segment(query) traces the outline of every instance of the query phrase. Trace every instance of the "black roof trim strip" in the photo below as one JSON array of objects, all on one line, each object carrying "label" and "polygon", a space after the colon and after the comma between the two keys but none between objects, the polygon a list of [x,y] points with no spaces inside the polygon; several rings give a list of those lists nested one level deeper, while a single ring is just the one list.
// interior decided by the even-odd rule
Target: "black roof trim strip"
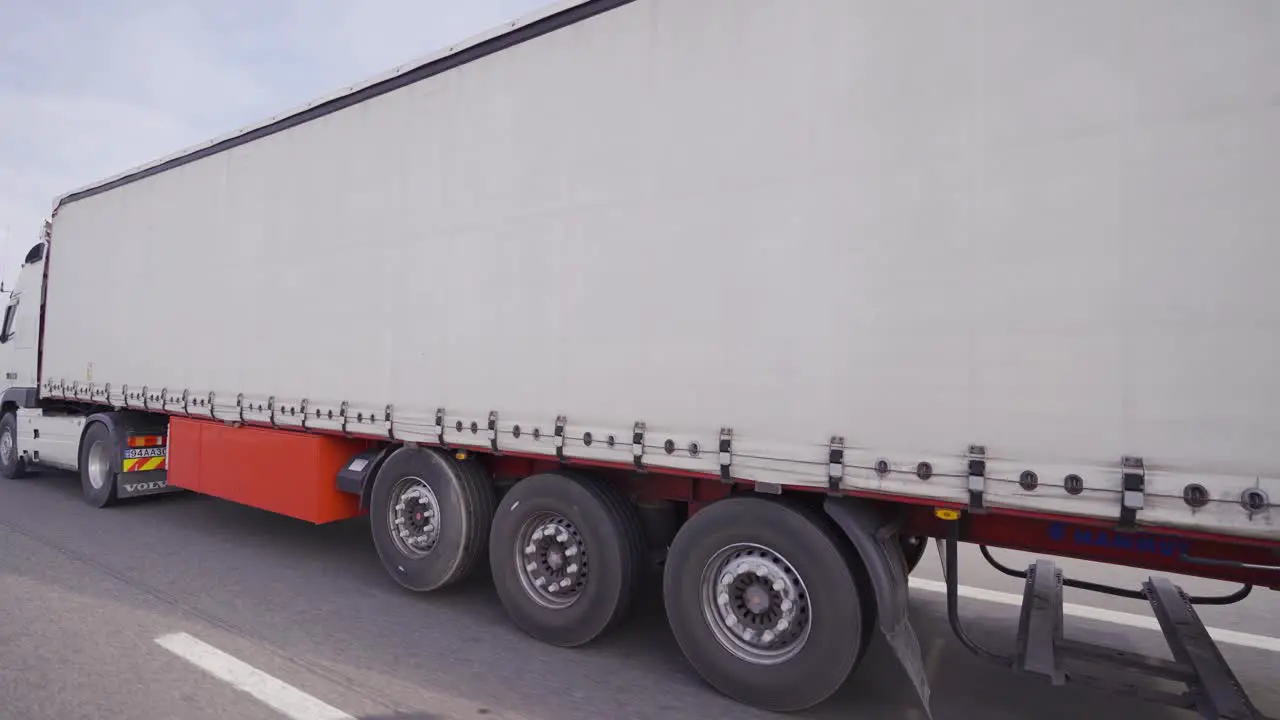
[{"label": "black roof trim strip", "polygon": [[625,5],[636,0],[588,0],[583,3],[488,39],[450,55],[426,63],[403,73],[317,105],[242,134],[99,185],[69,194],[59,202],[59,206],[99,194],[231,149],[280,132],[418,82]]}]

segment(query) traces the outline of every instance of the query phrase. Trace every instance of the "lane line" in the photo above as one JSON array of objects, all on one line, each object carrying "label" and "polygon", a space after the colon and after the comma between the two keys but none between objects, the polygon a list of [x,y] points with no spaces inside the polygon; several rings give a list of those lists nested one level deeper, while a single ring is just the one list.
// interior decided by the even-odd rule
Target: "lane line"
[{"label": "lane line", "polygon": [[252,696],[293,720],[356,720],[352,716],[186,633],[179,632],[155,638],[155,643],[217,678]]},{"label": "lane line", "polygon": [[[1062,609],[1066,615],[1120,625],[1160,631],[1159,625],[1154,617],[1065,602]],[[1247,633],[1209,626],[1208,631],[1214,640],[1223,643],[1280,653],[1280,638]],[[1022,595],[962,585],[957,588],[958,596],[966,598],[1020,607],[1022,603]],[[910,577],[909,588],[935,593],[946,594],[946,583],[939,581]]]}]

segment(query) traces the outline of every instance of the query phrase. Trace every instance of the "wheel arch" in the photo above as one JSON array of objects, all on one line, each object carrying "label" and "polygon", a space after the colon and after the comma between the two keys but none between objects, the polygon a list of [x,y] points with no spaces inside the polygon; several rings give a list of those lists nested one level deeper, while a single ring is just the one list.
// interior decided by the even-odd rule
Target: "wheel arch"
[{"label": "wheel arch", "polygon": [[925,672],[919,641],[910,623],[909,612],[907,562],[898,538],[902,516],[899,508],[889,503],[850,497],[826,497],[822,506],[826,516],[833,520],[862,562],[870,581],[877,608],[878,627],[906,671],[925,706],[929,707],[930,690]]},{"label": "wheel arch", "polygon": [[38,396],[37,389],[33,387],[9,387],[0,394],[0,414],[15,411],[20,408],[33,408],[38,406]]},{"label": "wheel arch", "polygon": [[82,449],[85,437],[93,425],[99,423],[104,424],[111,433],[119,452],[118,457],[124,457],[124,451],[127,446],[127,437],[130,430],[144,429],[149,432],[167,435],[167,420],[162,417],[138,413],[119,411],[104,411],[87,415],[77,445],[77,458]]}]

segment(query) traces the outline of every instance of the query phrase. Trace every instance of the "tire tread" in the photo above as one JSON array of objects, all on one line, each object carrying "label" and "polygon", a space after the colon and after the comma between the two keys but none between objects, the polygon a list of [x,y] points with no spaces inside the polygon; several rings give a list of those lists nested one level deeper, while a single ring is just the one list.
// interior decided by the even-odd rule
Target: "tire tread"
[{"label": "tire tread", "polygon": [[465,523],[468,530],[463,557],[445,584],[454,583],[470,575],[475,569],[480,561],[487,556],[487,546],[490,522],[496,510],[496,495],[491,481],[477,461],[454,461],[460,470],[460,487],[466,498],[466,506],[469,513]]},{"label": "tire tread", "polygon": [[631,555],[630,572],[624,579],[624,587],[622,599],[606,628],[612,628],[627,615],[633,602],[636,590],[641,581],[645,547],[642,524],[631,502],[616,485],[606,480],[598,480],[574,474],[575,481],[600,501],[607,508],[614,526],[621,532],[628,551]]}]

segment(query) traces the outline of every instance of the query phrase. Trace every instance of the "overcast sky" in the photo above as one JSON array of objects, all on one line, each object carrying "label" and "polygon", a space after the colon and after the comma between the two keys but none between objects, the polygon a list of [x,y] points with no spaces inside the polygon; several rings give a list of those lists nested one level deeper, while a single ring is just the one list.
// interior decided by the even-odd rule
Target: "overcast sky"
[{"label": "overcast sky", "polygon": [[551,3],[547,0],[133,0],[0,0],[0,272],[10,284],[23,254],[36,239],[56,195],[268,117]]}]

